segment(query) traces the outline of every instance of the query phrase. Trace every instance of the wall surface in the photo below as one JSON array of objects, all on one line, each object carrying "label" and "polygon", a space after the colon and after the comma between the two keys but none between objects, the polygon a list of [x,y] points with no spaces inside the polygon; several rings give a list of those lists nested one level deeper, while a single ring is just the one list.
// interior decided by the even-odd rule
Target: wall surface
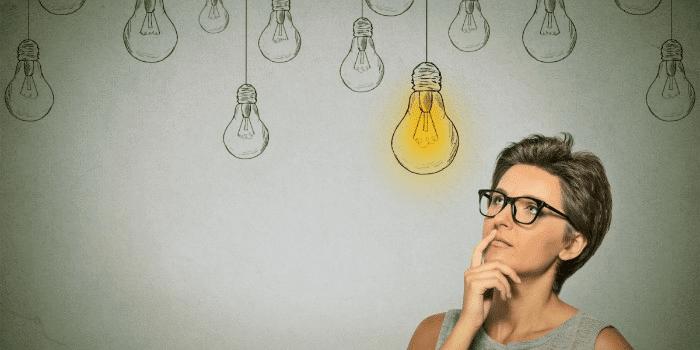
[{"label": "wall surface", "polygon": [[[587,265],[564,285],[562,299],[616,326],[637,349],[692,349],[700,343],[698,238],[700,105],[679,122],[664,122],[651,115],[644,98],[660,63],[660,46],[670,37],[670,0],[664,0],[654,12],[643,16],[626,15],[612,0],[568,1],[566,9],[579,34],[571,56],[550,65],[533,60],[522,47],[522,30],[534,11],[534,1],[481,0],[492,33],[484,49],[471,53],[458,51],[446,34],[459,1],[431,1],[428,14],[429,59],[441,70],[446,111],[459,132],[460,146],[454,162],[446,170],[426,177],[409,173],[397,163],[390,146],[391,135],[407,109],[412,69],[425,59],[425,2],[418,1],[402,16],[382,17],[365,7],[363,14],[373,22],[376,48],[386,67],[383,82],[369,93],[353,93],[340,80],[339,67],[351,44],[353,23],[360,15],[360,1],[292,1],[291,13],[303,40],[299,56],[286,63],[270,63],[257,48],[257,38],[269,19],[270,1],[248,1],[248,82],[257,89],[259,112],[271,135],[268,147],[259,157],[245,161],[230,156],[221,139],[236,105],[236,91],[245,79],[244,1],[223,0],[231,16],[228,28],[217,35],[204,32],[197,21],[205,1],[166,0],[166,10],[178,31],[178,43],[171,56],[159,63],[138,62],[126,50],[121,33],[133,10],[133,1],[88,0],[75,14],[54,16],[30,0],[30,37],[39,44],[42,70],[56,97],[50,114],[36,123],[17,120],[3,105],[0,109],[0,349],[405,349],[417,324],[426,316],[461,306],[462,273],[480,236],[482,218],[477,210],[476,190],[487,186],[497,153],[506,145],[530,134],[573,133],[576,150],[591,150],[604,161],[612,187],[614,207],[612,226],[601,248]],[[687,78],[700,89],[700,2],[692,0],[673,1],[673,37],[682,43]],[[0,82],[4,87],[13,79],[17,46],[27,35],[27,1],[0,0]]]}]

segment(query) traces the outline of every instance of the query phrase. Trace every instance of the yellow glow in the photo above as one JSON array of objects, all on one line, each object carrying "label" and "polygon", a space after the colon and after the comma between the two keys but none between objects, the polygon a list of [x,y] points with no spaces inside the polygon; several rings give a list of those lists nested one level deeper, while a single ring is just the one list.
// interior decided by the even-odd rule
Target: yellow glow
[{"label": "yellow glow", "polygon": [[459,138],[456,128],[445,112],[443,100],[439,92],[433,91],[418,91],[411,94],[408,108],[404,117],[397,127],[392,137],[392,149],[396,158],[403,167],[416,174],[431,174],[441,171],[451,164],[457,152],[459,144]]},{"label": "yellow glow", "polygon": [[459,133],[460,140],[458,153],[451,165],[442,171],[428,176],[417,175],[406,170],[397,160],[391,146],[391,140],[397,126],[407,111],[411,90],[405,81],[398,79],[382,82],[387,84],[386,92],[367,105],[377,118],[371,118],[372,128],[371,137],[365,139],[366,151],[372,160],[372,166],[378,191],[386,191],[400,201],[420,201],[436,211],[447,203],[459,203],[465,200],[462,189],[474,181],[475,177],[483,175],[484,169],[474,169],[474,162],[479,152],[478,145],[483,144],[482,135],[475,132],[478,126],[472,116],[484,114],[479,110],[479,104],[469,98],[475,94],[471,85],[452,82],[442,87],[440,92],[444,102],[446,111]]}]

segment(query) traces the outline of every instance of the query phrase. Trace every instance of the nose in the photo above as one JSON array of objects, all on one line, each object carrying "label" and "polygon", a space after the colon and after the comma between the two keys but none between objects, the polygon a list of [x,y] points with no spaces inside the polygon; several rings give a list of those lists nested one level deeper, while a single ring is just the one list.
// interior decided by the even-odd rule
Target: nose
[{"label": "nose", "polygon": [[495,226],[502,226],[511,227],[514,223],[512,211],[513,209],[512,202],[507,202],[504,206],[502,210],[492,218]]}]

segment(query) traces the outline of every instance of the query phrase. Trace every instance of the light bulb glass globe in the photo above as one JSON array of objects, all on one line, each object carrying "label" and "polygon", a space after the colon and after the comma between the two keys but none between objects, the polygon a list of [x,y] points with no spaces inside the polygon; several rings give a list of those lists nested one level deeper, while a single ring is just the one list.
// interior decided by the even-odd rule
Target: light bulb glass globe
[{"label": "light bulb glass globe", "polygon": [[292,17],[290,13],[290,0],[273,0],[272,5],[273,9],[270,15],[269,22],[259,37],[258,45],[260,50],[264,57],[273,62],[279,63],[286,62],[296,57],[300,49],[301,43],[301,38],[292,21]]},{"label": "light bulb glass globe", "polygon": [[650,111],[659,119],[666,121],[674,121],[679,120],[687,116],[692,110],[695,100],[695,93],[692,85],[687,79],[682,62],[682,47],[678,41],[671,39],[665,42],[662,47],[662,60],[659,66],[657,75],[648,90],[646,100]]},{"label": "light bulb glass globe", "polygon": [[559,61],[565,58],[573,51],[576,41],[577,36],[575,27],[573,23],[566,13],[563,0],[536,0],[536,10],[524,29],[522,37],[523,44],[530,55],[537,60],[542,62],[549,63]]},{"label": "light bulb glass globe", "polygon": [[165,12],[163,0],[137,0],[134,13],[127,23],[123,33],[123,38],[127,51],[135,58],[141,61],[151,63],[162,61],[172,53],[177,43],[178,37],[175,27]]},{"label": "light bulb glass globe", "polygon": [[229,22],[229,15],[223,4],[222,0],[205,0],[205,5],[199,16],[199,22],[202,29],[209,33],[218,33],[224,30],[227,26]]},{"label": "light bulb glass globe", "polygon": [[86,0],[39,0],[42,7],[47,11],[53,14],[59,15],[63,15],[70,14],[76,11],[82,7]]},{"label": "light bulb glass globe", "polygon": [[354,31],[354,35],[349,52],[341,64],[340,71],[341,78],[346,86],[352,90],[358,92],[364,92],[372,90],[379,85],[383,77],[384,71],[384,67],[381,58],[377,55],[372,38],[372,26],[370,22],[367,18],[361,17],[355,21],[353,27]]},{"label": "light bulb glass globe", "polygon": [[388,16],[396,16],[401,14],[408,10],[411,6],[414,0],[365,0],[368,6],[375,12],[381,15]]},{"label": "light bulb glass globe", "polygon": [[414,69],[413,76],[413,92],[410,97],[408,108],[403,118],[395,130],[391,142],[392,150],[397,160],[404,168],[413,173],[423,175],[435,173],[441,171],[451,164],[456,155],[459,143],[458,133],[454,125],[445,112],[444,103],[439,91],[441,87],[441,78],[440,73],[436,66],[429,62],[423,62]]},{"label": "light bulb glass globe", "polygon": [[469,52],[478,50],[484,46],[488,40],[490,33],[490,29],[488,23],[482,13],[480,4],[478,0],[462,0],[459,5],[458,13],[450,25],[448,33],[450,39],[455,47],[462,51]]},{"label": "light bulb glass globe", "polygon": [[233,118],[225,130],[223,137],[223,141],[229,153],[237,158],[244,159],[254,158],[261,154],[267,146],[269,139],[269,134],[267,129],[260,118],[256,103],[257,99],[256,92],[252,85],[245,84],[238,88],[238,104],[236,105]]},{"label": "light bulb glass globe", "polygon": [[657,8],[661,1],[662,0],[615,0],[618,7],[629,14],[640,15],[648,14]]},{"label": "light bulb glass globe", "polygon": [[5,92],[5,102],[8,109],[12,115],[21,120],[26,121],[36,121],[41,119],[48,114],[52,107],[54,102],[54,95],[42,72],[41,66],[38,60],[39,53],[38,46],[34,41],[27,39],[20,43],[18,50],[18,62],[13,80],[9,83]]}]

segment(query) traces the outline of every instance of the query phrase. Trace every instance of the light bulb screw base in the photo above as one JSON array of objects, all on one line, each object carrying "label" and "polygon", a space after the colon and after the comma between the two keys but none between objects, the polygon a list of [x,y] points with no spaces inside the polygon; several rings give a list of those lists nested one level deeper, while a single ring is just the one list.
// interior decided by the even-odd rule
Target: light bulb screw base
[{"label": "light bulb screw base", "polygon": [[438,68],[432,62],[423,62],[414,68],[412,77],[413,89],[415,91],[440,91],[441,87],[441,74]]},{"label": "light bulb screw base", "polygon": [[367,18],[361,17],[355,21],[353,25],[353,29],[354,37],[372,37],[372,24]]},{"label": "light bulb screw base", "polygon": [[272,7],[273,11],[289,11],[290,9],[290,0],[272,0]]},{"label": "light bulb screw base", "polygon": [[37,43],[30,39],[25,39],[19,44],[18,49],[18,61],[37,61],[39,58],[39,49]]},{"label": "light bulb screw base", "polygon": [[678,41],[673,39],[669,39],[662,45],[661,52],[661,59],[665,61],[682,61],[682,46]]},{"label": "light bulb screw base", "polygon": [[249,104],[253,104],[257,103],[257,94],[255,89],[252,85],[248,84],[244,84],[239,87],[237,94],[237,100],[239,104],[247,103]]}]

